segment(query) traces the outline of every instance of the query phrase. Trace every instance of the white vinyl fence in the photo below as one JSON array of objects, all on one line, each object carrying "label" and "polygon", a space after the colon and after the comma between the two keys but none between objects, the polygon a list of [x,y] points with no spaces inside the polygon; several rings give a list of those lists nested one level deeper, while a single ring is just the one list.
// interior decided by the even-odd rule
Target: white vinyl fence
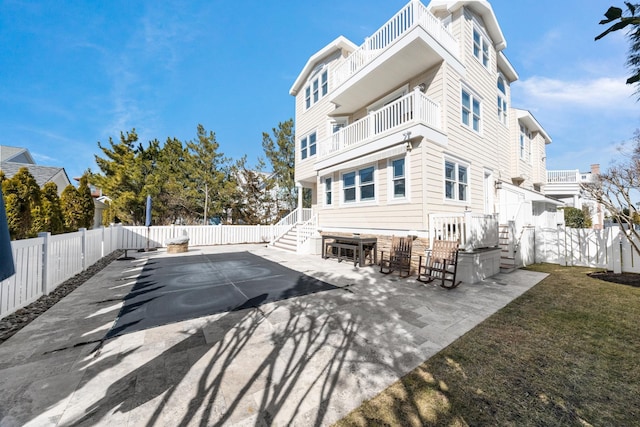
[{"label": "white vinyl fence", "polygon": [[43,295],[48,294],[64,281],[83,271],[105,256],[118,249],[141,249],[149,247],[164,247],[166,240],[188,234],[190,246],[254,243],[269,242],[272,238],[285,232],[282,226],[242,226],[230,225],[208,226],[179,226],[125,227],[118,225],[94,230],[81,230],[77,232],[58,235],[43,232],[36,238],[15,241],[11,242],[16,274],[0,283],[0,319],[33,302]]}]

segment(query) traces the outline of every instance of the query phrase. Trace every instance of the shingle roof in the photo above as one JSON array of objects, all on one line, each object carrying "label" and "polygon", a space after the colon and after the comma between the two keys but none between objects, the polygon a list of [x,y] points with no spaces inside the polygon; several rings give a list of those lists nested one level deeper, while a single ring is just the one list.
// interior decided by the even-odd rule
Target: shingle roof
[{"label": "shingle roof", "polygon": [[3,145],[0,145],[0,161],[2,162],[9,161],[13,158],[26,151],[28,151],[24,148],[7,146]]},{"label": "shingle roof", "polygon": [[0,162],[0,170],[2,170],[7,178],[12,178],[22,167],[26,167],[36,180],[37,184],[42,187],[62,171],[62,173],[66,174],[63,168],[57,167],[42,166],[38,165],[9,162]]}]

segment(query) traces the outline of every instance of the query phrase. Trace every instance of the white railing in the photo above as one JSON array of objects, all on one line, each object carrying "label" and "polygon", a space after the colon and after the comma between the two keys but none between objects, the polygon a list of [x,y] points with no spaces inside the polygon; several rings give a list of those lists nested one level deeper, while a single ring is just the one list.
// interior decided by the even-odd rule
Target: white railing
[{"label": "white railing", "polygon": [[481,248],[498,246],[499,239],[498,235],[499,223],[498,218],[494,215],[473,214],[472,211],[458,214],[433,214],[429,215],[429,236],[431,244],[434,240],[451,240],[458,241],[463,249],[469,251]]},{"label": "white railing", "polygon": [[312,216],[309,220],[297,226],[297,249],[299,250],[306,241],[317,232],[318,224],[318,218],[317,214]]},{"label": "white railing", "polygon": [[382,135],[393,131],[407,125],[420,123],[436,129],[440,129],[440,106],[417,89],[378,110],[370,112],[367,116],[341,129],[329,137],[319,142],[319,157],[321,158],[362,145]]},{"label": "white railing", "polygon": [[574,170],[547,170],[547,184],[562,183],[579,183],[594,182],[594,175],[590,172],[582,173],[578,169]]},{"label": "white railing", "polygon": [[350,77],[385,51],[393,43],[416,26],[421,26],[436,40],[451,53],[456,56],[458,55],[458,43],[438,18],[433,15],[420,1],[414,0],[409,3],[372,35],[366,39],[365,43],[359,47],[346,58],[344,62],[337,67],[333,75],[335,88],[339,86]]},{"label": "white railing", "polygon": [[272,244],[286,234],[287,232],[300,223],[304,223],[310,219],[312,215],[312,209],[306,208],[300,209],[296,209],[290,213],[276,224],[275,225],[275,232],[271,235],[270,244]]}]

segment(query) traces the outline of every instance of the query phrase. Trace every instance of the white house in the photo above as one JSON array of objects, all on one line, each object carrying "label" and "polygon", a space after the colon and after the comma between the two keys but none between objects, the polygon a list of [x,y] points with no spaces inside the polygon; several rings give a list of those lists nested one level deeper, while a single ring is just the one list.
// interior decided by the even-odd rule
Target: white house
[{"label": "white house", "polygon": [[57,185],[58,195],[61,195],[65,188],[71,183],[64,168],[38,165],[36,163],[29,151],[25,148],[0,145],[0,170],[2,170],[7,178],[12,178],[22,167],[26,167],[41,188],[48,182],[52,182]]},{"label": "white house", "polygon": [[530,112],[511,107],[511,86],[519,77],[503,52],[507,45],[490,2],[479,0],[433,1],[427,5],[412,0],[359,46],[341,35],[311,56],[289,91],[295,97],[296,131],[296,180],[300,186],[312,189],[313,210],[299,213],[297,229],[315,228],[323,233],[357,233],[377,236],[383,244],[392,235],[418,235],[416,248],[427,247],[433,239],[459,239],[468,256],[480,257],[474,263],[487,263],[480,275],[485,278],[499,270],[498,223],[503,227],[503,242],[514,250],[519,228],[541,221],[555,222],[555,207],[561,203],[545,197],[543,191],[546,180],[545,150],[551,139]]},{"label": "white house", "polygon": [[600,229],[604,228],[604,221],[606,210],[600,203],[593,199],[583,190],[582,185],[597,182],[597,178],[600,173],[600,164],[592,164],[589,172],[582,172],[578,169],[574,170],[551,170],[547,171],[547,182],[545,186],[545,192],[546,194],[562,201],[568,206],[580,209],[587,207],[591,215],[592,224],[592,228],[596,229]]}]

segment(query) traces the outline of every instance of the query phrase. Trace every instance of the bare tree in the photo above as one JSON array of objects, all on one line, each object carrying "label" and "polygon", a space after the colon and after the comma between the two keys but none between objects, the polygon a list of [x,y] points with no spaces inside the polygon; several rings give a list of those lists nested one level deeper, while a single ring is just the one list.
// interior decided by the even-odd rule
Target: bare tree
[{"label": "bare tree", "polygon": [[586,194],[599,203],[608,211],[610,216],[623,230],[628,228],[624,234],[637,254],[640,255],[640,231],[634,227],[638,218],[633,198],[638,196],[640,189],[640,130],[637,130],[634,137],[633,149],[631,153],[622,153],[624,160],[614,163],[608,170],[596,177],[593,182],[582,184],[582,187]]}]

